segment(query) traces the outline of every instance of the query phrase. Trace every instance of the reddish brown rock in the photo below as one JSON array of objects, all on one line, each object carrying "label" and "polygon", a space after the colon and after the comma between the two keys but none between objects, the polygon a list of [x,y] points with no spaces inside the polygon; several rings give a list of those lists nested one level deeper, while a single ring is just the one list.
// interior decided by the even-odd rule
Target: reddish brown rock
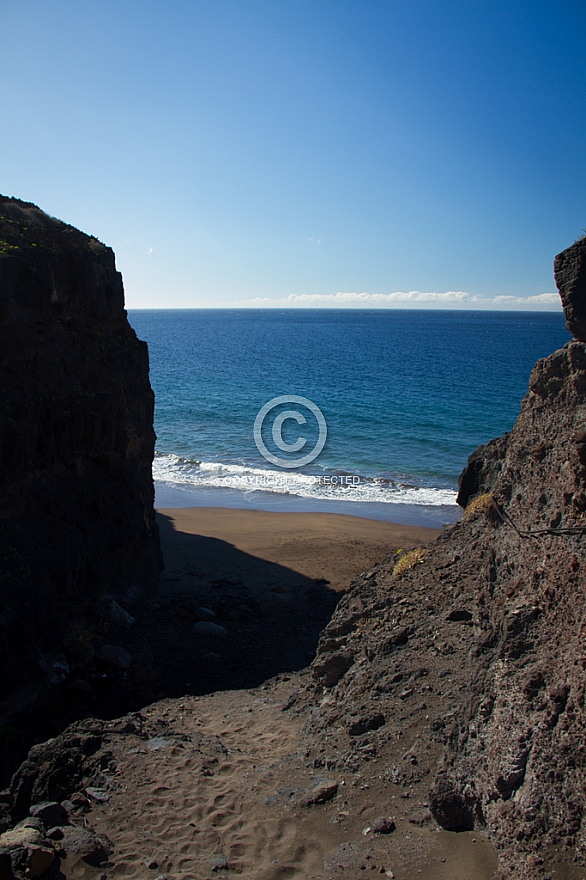
[{"label": "reddish brown rock", "polygon": [[556,256],[554,263],[554,269],[555,279],[561,298],[568,329],[575,339],[586,342],[586,237],[582,237],[571,246]]}]

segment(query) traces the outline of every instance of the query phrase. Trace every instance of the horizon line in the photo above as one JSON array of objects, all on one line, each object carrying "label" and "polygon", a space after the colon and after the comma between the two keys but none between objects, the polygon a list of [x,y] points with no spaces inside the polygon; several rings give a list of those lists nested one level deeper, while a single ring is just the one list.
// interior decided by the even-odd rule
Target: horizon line
[{"label": "horizon line", "polygon": [[413,311],[422,312],[426,311],[443,312],[488,312],[549,313],[563,314],[561,300],[558,307],[514,307],[502,307],[464,306],[449,307],[441,306],[415,306],[411,305],[407,307],[397,306],[305,306],[286,305],[256,306],[234,305],[212,305],[139,306],[125,305],[126,311],[222,311],[226,310],[255,311],[333,311],[341,312],[360,311]]}]

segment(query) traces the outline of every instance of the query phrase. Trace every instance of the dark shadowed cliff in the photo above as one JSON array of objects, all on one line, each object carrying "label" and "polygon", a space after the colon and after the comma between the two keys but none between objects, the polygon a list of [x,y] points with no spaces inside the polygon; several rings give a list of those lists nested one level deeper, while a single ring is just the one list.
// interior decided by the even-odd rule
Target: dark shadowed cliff
[{"label": "dark shadowed cliff", "polygon": [[[0,698],[13,697],[0,711],[4,715],[34,703],[37,684],[45,691],[89,659],[94,632],[102,613],[100,596],[139,593],[155,583],[160,566],[160,549],[154,517],[151,468],[154,448],[153,413],[154,399],[148,376],[148,351],[127,322],[121,276],[116,270],[113,252],[95,239],[47,215],[33,205],[0,196]],[[82,685],[72,701],[83,704]],[[2,733],[10,739],[10,725]]]}]

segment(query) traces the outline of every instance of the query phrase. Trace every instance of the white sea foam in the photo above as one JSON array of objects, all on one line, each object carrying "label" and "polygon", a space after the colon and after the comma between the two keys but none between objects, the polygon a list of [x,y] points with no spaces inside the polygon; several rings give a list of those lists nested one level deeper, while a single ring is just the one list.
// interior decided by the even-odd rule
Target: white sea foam
[{"label": "white sea foam", "polygon": [[456,504],[456,493],[451,489],[419,486],[386,479],[368,479],[356,474],[340,473],[316,474],[255,468],[250,466],[191,460],[184,459],[175,455],[156,453],[153,465],[153,476],[156,481],[184,487],[223,488],[251,492],[261,491],[307,498],[327,499],[339,501],[368,502],[435,506],[452,505]]}]

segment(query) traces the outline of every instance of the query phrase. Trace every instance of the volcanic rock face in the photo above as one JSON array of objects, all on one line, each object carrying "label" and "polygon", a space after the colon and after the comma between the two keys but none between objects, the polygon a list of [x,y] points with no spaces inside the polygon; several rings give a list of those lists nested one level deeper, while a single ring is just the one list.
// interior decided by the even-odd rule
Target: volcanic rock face
[{"label": "volcanic rock face", "polygon": [[570,328],[578,338],[534,366],[518,420],[510,433],[476,450],[460,480],[459,503],[466,508],[463,521],[445,531],[411,570],[395,576],[391,557],[355,584],[341,602],[322,637],[312,672],[328,696],[313,716],[312,732],[332,730],[336,720],[359,712],[366,717],[382,711],[387,718],[397,718],[398,699],[425,700],[409,722],[427,726],[427,736],[445,747],[428,799],[436,821],[449,831],[475,829],[487,833],[500,854],[502,877],[542,877],[556,864],[571,873],[586,865],[586,555],[586,262],[586,242],[581,241],[556,258],[556,275]]},{"label": "volcanic rock face", "polygon": [[154,448],[153,415],[154,399],[148,376],[148,351],[127,322],[121,276],[116,270],[113,252],[95,239],[42,213],[36,206],[0,196],[0,652],[2,697],[36,677],[51,675],[52,658],[80,660],[89,646],[91,622],[96,618],[96,600],[105,593],[122,596],[134,587],[137,592],[155,584],[160,566],[160,550],[154,516],[151,468]]},{"label": "volcanic rock face", "polygon": [[556,283],[561,297],[568,328],[571,334],[578,340],[586,343],[586,238],[581,238],[570,247],[556,257],[554,263],[554,271]]}]

